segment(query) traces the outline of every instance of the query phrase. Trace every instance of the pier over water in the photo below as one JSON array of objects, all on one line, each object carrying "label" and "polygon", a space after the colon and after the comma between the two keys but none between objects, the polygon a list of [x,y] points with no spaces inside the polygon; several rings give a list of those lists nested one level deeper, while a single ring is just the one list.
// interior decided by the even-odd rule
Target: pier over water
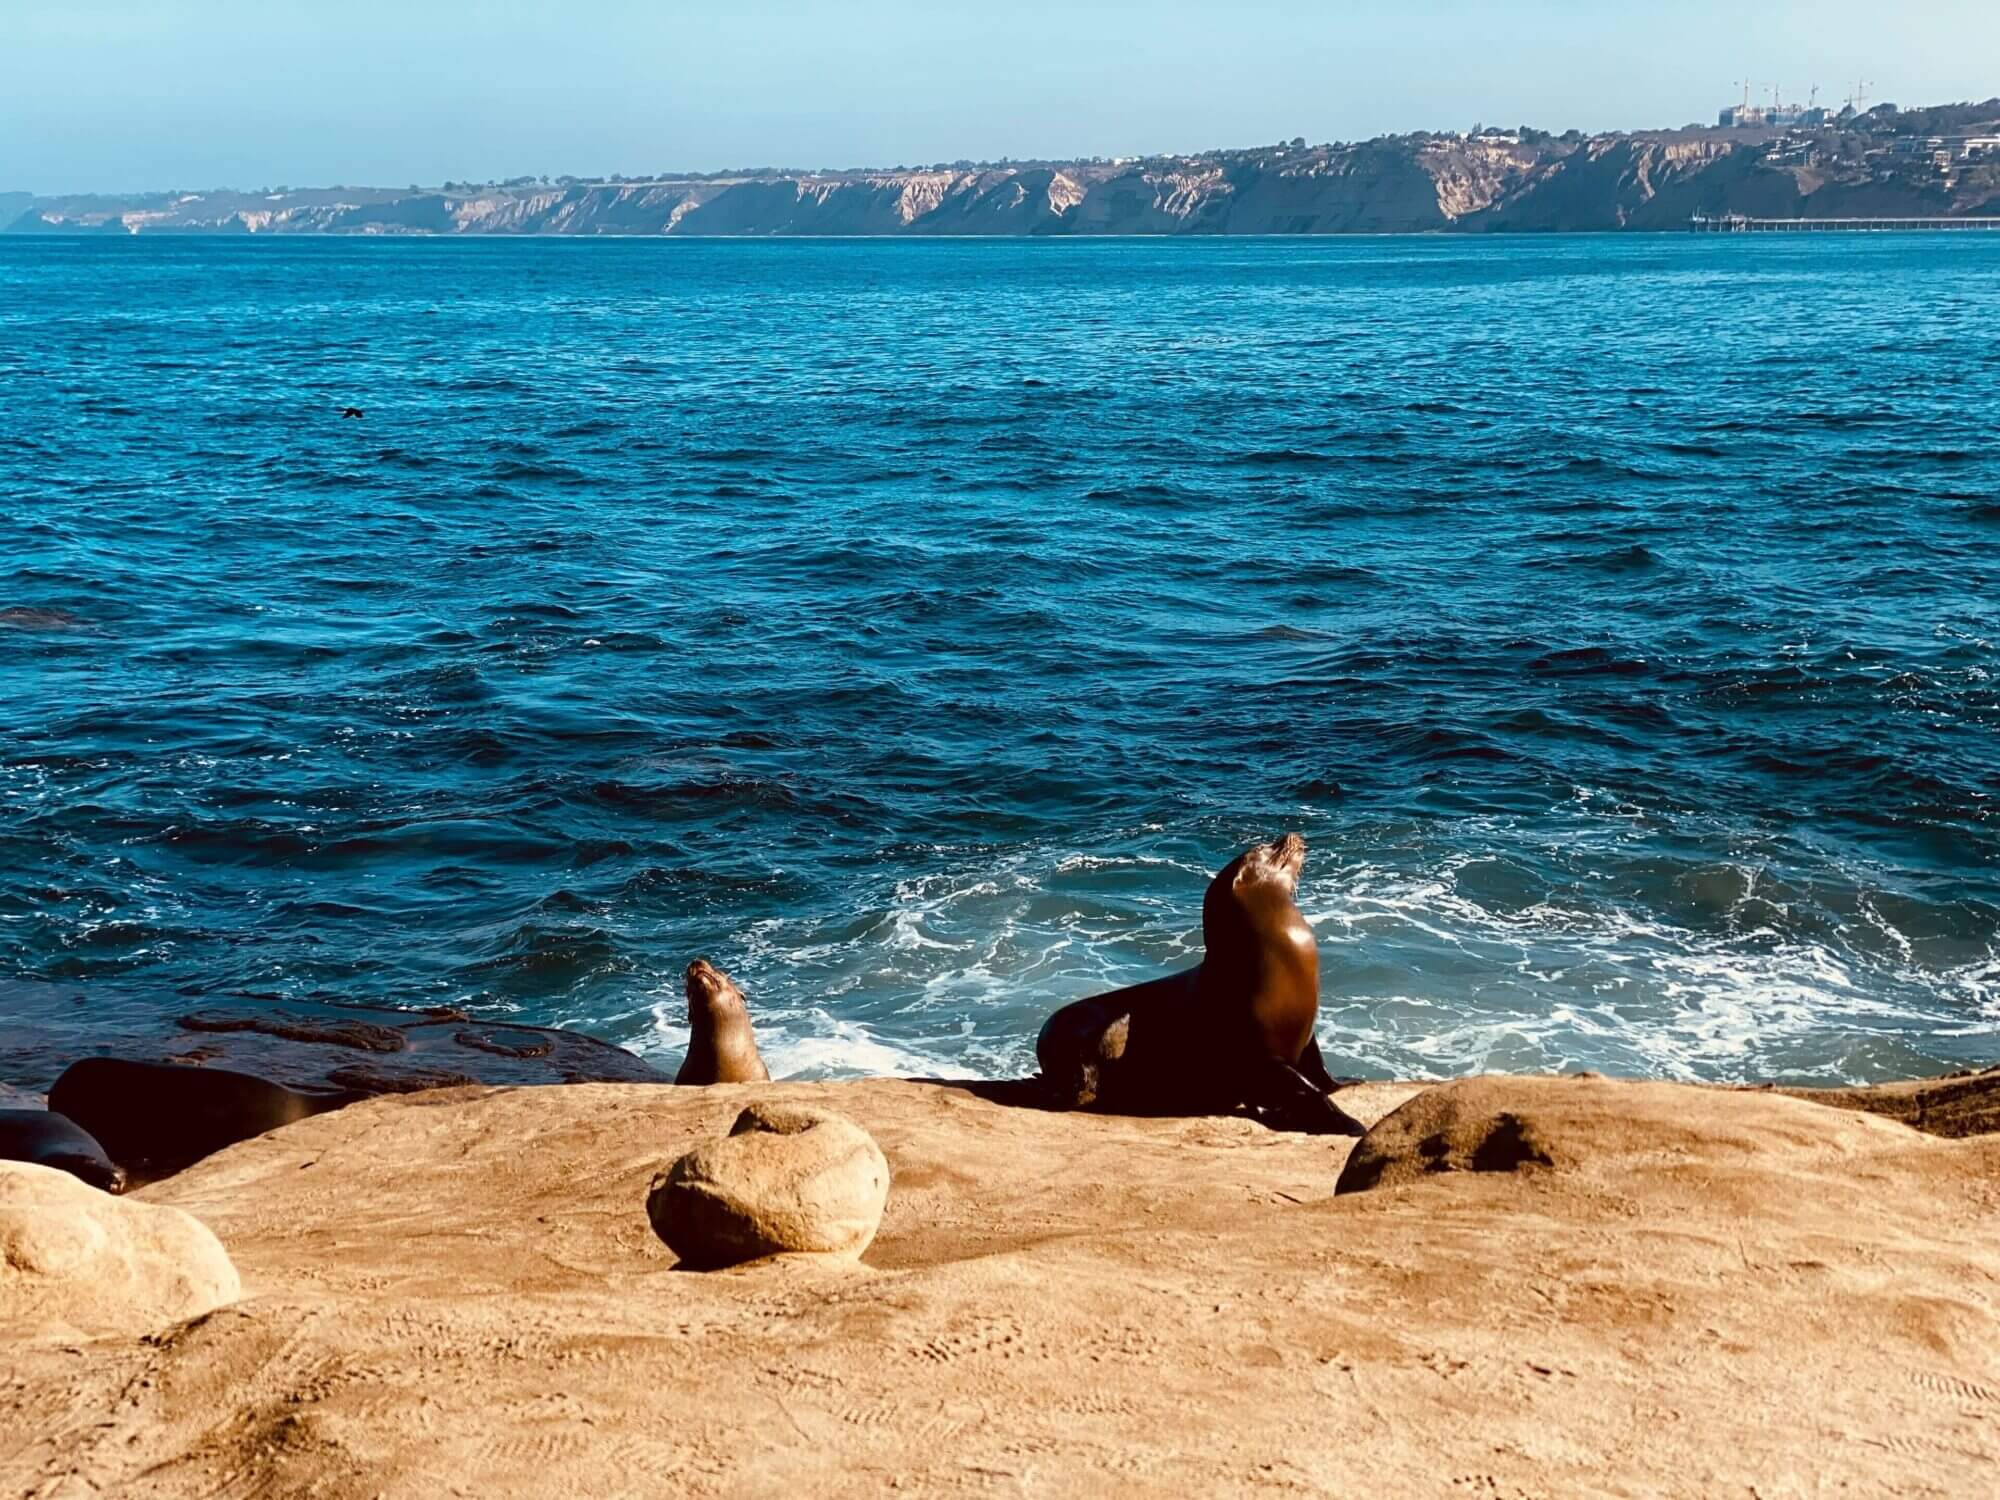
[{"label": "pier over water", "polygon": [[1691,217],[1690,226],[1694,232],[1778,232],[2000,230],[2000,216],[1860,217],[1810,217],[1770,218],[1733,214],[1707,215],[1697,213]]}]

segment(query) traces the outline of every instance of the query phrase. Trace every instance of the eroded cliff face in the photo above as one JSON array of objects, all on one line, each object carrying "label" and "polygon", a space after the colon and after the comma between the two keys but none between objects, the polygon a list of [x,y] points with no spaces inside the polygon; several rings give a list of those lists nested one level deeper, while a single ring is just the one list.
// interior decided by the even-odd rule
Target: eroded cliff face
[{"label": "eroded cliff face", "polygon": [[1506,230],[1537,229],[1602,230],[1632,227],[1679,227],[1697,210],[1766,213],[1765,204],[1749,208],[1743,185],[1762,153],[1727,140],[1664,141],[1627,138],[1592,140],[1576,150],[1537,165],[1510,193],[1492,195],[1482,207],[1465,217],[1483,220],[1476,227]]},{"label": "eroded cliff face", "polygon": [[1879,141],[1829,138],[1806,149],[1737,132],[1690,131],[1578,138],[1416,135],[1343,146],[1289,146],[1145,160],[805,174],[767,173],[640,182],[520,183],[469,190],[322,189],[251,194],[224,191],[111,198],[32,199],[1,194],[0,232],[710,235],[715,236],[841,235],[1278,234],[1378,232],[1661,229],[1683,226],[1694,213],[1757,215],[1930,215],[1995,212],[2000,200],[2000,156],[1940,171],[1917,155],[1880,149]]},{"label": "eroded cliff face", "polygon": [[1778,158],[1759,145],[1723,140],[1654,140],[1623,138],[1596,142],[1534,171],[1520,187],[1460,221],[1462,227],[1475,230],[1658,230],[1684,227],[1693,214],[1740,214],[1756,217],[1886,217],[1991,214],[2000,200],[2000,164],[1972,165],[1948,176],[1902,164]]}]

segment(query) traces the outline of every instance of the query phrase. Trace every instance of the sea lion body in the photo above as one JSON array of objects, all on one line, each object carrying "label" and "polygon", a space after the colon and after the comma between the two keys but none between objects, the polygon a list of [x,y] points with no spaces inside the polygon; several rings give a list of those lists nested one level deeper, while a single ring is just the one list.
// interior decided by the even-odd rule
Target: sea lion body
[{"label": "sea lion body", "polygon": [[122,1193],[126,1186],[126,1173],[110,1159],[99,1142],[88,1132],[64,1115],[48,1110],[0,1109],[0,1160],[26,1162],[59,1169],[109,1193]]},{"label": "sea lion body", "polygon": [[1065,1006],[1050,1017],[1036,1041],[1046,1092],[1056,1106],[1144,1114],[1210,1114],[1248,1106],[1294,1129],[1360,1135],[1363,1129],[1325,1096],[1333,1087],[1313,1038],[1318,1006],[1317,944],[1293,897],[1306,846],[1297,834],[1289,834],[1269,844],[1254,846],[1219,872],[1204,895],[1204,959],[1196,968]]},{"label": "sea lion body", "polygon": [[757,1048],[747,1006],[740,991],[727,975],[701,958],[690,964],[685,979],[691,1034],[688,1052],[674,1082],[694,1085],[768,1081],[770,1076]]},{"label": "sea lion body", "polygon": [[49,1094],[49,1108],[70,1117],[101,1143],[106,1154],[135,1178],[156,1181],[224,1147],[353,1101],[357,1092],[308,1094],[247,1074],[210,1067],[91,1056],[72,1064],[56,1081]]}]

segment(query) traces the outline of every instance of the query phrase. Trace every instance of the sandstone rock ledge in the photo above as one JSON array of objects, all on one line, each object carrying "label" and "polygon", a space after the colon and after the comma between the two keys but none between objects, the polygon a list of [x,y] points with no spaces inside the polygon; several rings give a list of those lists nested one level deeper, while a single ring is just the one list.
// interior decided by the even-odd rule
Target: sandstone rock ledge
[{"label": "sandstone rock ledge", "polygon": [[[1480,1080],[1363,1143],[1383,1164],[1334,1191],[1353,1143],[1221,1119],[1145,1121],[1034,1113],[948,1087],[894,1081],[676,1089],[602,1084],[372,1099],[238,1145],[137,1196],[189,1212],[214,1229],[243,1278],[243,1301],[145,1336],[79,1337],[28,1319],[0,1327],[0,1493],[427,1495],[1326,1494],[1644,1495],[1981,1494],[2000,1470],[2000,1136],[1939,1139],[1892,1120],[1774,1094],[1558,1079]],[[880,1142],[895,1184],[862,1268],[789,1260],[701,1276],[678,1273],[645,1217],[648,1182],[667,1161],[722,1132],[753,1099],[837,1108]],[[1379,1085],[1341,1095],[1361,1118],[1375,1120],[1418,1091]]]},{"label": "sandstone rock ledge", "polygon": [[160,1326],[204,1314],[241,1296],[240,1280],[213,1233],[188,1215],[170,1207],[122,1200],[49,1166],[0,1160],[0,1328],[58,1335],[114,1331],[142,1335]]}]

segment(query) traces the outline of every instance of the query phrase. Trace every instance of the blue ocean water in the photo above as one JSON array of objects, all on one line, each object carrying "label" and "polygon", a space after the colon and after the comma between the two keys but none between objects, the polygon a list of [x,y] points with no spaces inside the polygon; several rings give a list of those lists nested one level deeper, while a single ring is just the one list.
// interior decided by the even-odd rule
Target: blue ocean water
[{"label": "blue ocean water", "polygon": [[1581,1066],[1673,1077],[1873,1079],[1992,1060],[2000,1020],[2000,235],[997,242],[0,240],[0,975],[55,980],[81,994],[450,1004],[589,1030],[673,1063],[684,1040],[680,970],[703,953],[740,978],[777,1074],[1028,1072],[1038,1020],[1057,1003],[1189,961],[1206,874],[1248,841],[1296,827],[1311,844],[1301,898],[1323,944],[1322,1042],[1334,1071],[1400,1075]]}]

